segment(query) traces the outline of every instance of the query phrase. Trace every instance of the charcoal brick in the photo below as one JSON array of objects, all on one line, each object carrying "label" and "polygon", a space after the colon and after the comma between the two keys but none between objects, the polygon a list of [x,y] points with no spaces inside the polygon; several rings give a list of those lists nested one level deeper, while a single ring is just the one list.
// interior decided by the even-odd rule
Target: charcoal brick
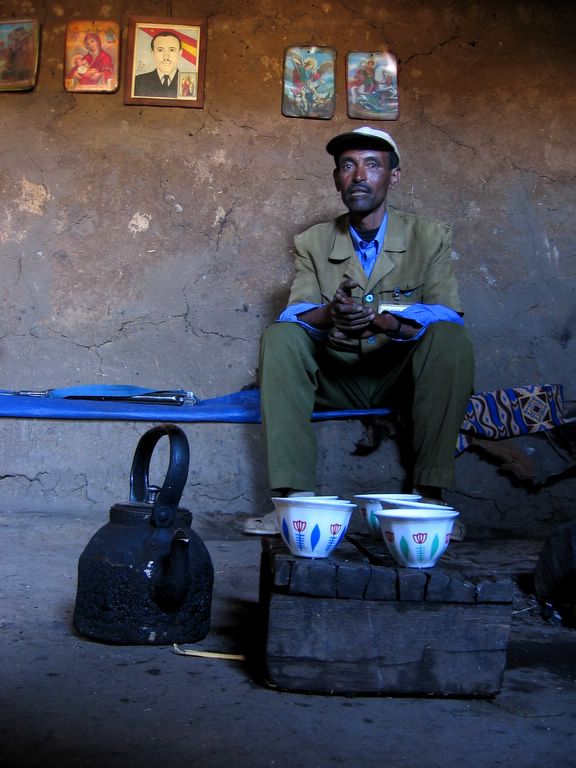
[{"label": "charcoal brick", "polygon": [[329,559],[325,560],[319,560],[299,558],[294,558],[292,567],[289,590],[290,594],[297,594],[324,597],[336,597],[336,564]]},{"label": "charcoal brick", "polygon": [[423,601],[425,598],[427,582],[427,576],[426,572],[415,569],[398,569],[398,592],[400,601]]},{"label": "charcoal brick", "polygon": [[507,579],[501,579],[496,581],[486,580],[481,582],[477,588],[478,595],[477,600],[478,603],[511,603],[513,599],[513,585],[511,580]]},{"label": "charcoal brick", "polygon": [[293,559],[289,556],[281,554],[276,554],[273,560],[274,576],[274,587],[278,588],[289,587],[291,577],[292,563]]},{"label": "charcoal brick", "polygon": [[476,588],[474,584],[463,579],[460,575],[440,570],[435,570],[430,572],[426,600],[430,602],[465,603],[474,603],[476,598]]},{"label": "charcoal brick", "polygon": [[364,597],[370,576],[371,567],[367,564],[349,563],[339,564],[337,570],[337,598],[360,599]]},{"label": "charcoal brick", "polygon": [[371,566],[369,580],[365,594],[365,598],[371,600],[394,601],[398,599],[397,580],[398,582],[396,569],[386,567],[376,566]]}]

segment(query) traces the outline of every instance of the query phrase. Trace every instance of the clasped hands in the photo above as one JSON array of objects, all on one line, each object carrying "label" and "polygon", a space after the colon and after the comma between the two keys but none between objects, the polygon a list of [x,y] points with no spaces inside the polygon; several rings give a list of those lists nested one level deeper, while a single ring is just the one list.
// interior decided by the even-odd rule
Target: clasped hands
[{"label": "clasped hands", "polygon": [[349,279],[342,281],[329,305],[332,327],[330,331],[330,337],[339,343],[360,339],[365,339],[379,333],[385,333],[397,328],[399,322],[395,316],[387,312],[380,314],[352,298],[351,291],[359,285],[356,281]]}]

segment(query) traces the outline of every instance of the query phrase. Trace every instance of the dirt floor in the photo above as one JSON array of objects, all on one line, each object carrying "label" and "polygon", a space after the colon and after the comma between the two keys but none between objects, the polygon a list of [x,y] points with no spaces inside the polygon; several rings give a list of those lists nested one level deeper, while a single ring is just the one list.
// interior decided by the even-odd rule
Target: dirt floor
[{"label": "dirt floor", "polygon": [[[0,595],[2,599],[0,690],[1,722],[0,759],[7,768],[42,768],[177,766],[256,768],[267,766],[318,768],[337,765],[396,768],[460,768],[464,766],[506,766],[510,768],[576,767],[576,631],[543,620],[534,598],[517,587],[506,671],[501,694],[489,699],[422,698],[313,695],[281,692],[261,685],[242,661],[177,656],[171,647],[112,646],[86,640],[75,633],[70,623],[75,599],[77,559],[89,539],[105,520],[70,515],[0,513],[2,556],[0,564]],[[219,652],[244,653],[257,612],[260,540],[233,533],[200,531],[214,562],[215,580],[211,633],[194,648]],[[474,541],[451,545],[459,555],[521,577],[533,568],[541,543],[532,541]]]}]

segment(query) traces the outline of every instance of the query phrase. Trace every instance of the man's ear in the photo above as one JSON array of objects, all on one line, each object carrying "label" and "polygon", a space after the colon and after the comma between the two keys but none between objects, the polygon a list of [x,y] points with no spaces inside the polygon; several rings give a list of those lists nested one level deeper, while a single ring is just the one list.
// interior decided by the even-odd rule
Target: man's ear
[{"label": "man's ear", "polygon": [[341,189],[338,176],[339,176],[339,169],[335,168],[333,172],[333,176],[336,189],[340,193]]},{"label": "man's ear", "polygon": [[395,186],[398,182],[400,179],[401,173],[401,169],[398,167],[391,172],[390,185],[391,186]]}]

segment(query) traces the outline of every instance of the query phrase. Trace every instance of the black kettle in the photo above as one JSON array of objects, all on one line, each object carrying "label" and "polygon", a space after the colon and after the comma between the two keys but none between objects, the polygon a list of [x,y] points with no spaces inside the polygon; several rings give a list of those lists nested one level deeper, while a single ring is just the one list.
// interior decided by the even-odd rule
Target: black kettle
[{"label": "black kettle", "polygon": [[[115,504],[110,510],[110,519],[91,539],[79,559],[77,592],[73,620],[74,627],[82,635],[104,642],[119,644],[154,645],[195,642],[205,638],[209,631],[213,581],[213,565],[208,551],[200,538],[191,528],[192,514],[178,506],[187,479],[189,464],[189,445],[184,431],[168,423],[151,429],[142,436],[135,451],[130,478],[130,502]],[[170,447],[169,467],[162,488],[149,485],[150,460],[156,444],[162,436],[168,436]]]}]

